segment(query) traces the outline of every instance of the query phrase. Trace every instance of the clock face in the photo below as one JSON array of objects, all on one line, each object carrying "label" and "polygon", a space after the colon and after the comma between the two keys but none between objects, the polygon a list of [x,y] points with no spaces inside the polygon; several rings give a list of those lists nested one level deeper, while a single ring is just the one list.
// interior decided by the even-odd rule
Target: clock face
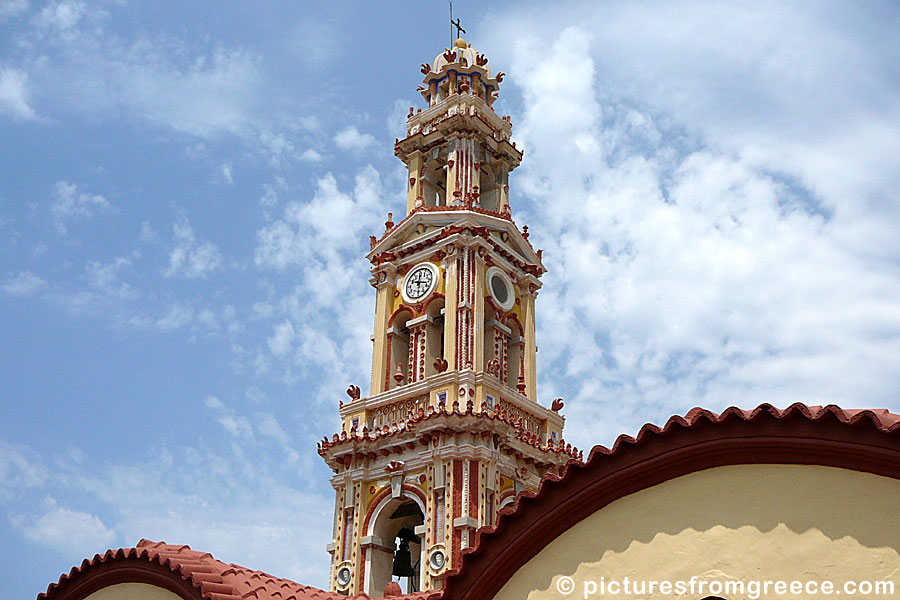
[{"label": "clock face", "polygon": [[423,265],[415,268],[408,274],[405,283],[405,295],[412,300],[418,300],[424,297],[431,291],[434,281],[434,272],[428,267]]}]

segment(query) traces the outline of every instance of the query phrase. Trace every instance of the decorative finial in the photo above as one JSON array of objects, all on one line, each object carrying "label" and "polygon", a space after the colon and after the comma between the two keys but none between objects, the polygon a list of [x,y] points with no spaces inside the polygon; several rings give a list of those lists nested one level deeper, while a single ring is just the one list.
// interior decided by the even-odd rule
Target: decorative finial
[{"label": "decorative finial", "polygon": [[389,212],[388,215],[387,220],[385,224],[386,231],[391,229],[393,228],[395,224],[393,220],[393,216],[391,212]]},{"label": "decorative finial", "polygon": [[[453,32],[454,26],[456,29],[456,42],[455,47],[467,48],[465,41],[461,37],[461,35],[466,33],[466,30],[462,28],[458,17],[454,23],[453,17],[452,0],[449,1],[450,13],[450,38],[452,44],[454,37]],[[458,45],[461,40],[464,45],[460,46]]]},{"label": "decorative finial", "polygon": [[405,377],[402,371],[402,363],[398,361],[396,371],[393,377],[399,386],[403,381],[404,381]]},{"label": "decorative finial", "polygon": [[523,228],[522,235],[525,240],[528,240],[529,236],[528,230],[528,226],[524,224]]}]

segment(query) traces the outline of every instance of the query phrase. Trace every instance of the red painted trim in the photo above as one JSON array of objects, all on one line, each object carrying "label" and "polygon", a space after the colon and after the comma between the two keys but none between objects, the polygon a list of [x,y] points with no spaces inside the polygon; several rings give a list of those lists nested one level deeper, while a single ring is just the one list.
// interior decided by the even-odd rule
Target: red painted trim
[{"label": "red painted trim", "polygon": [[414,308],[408,305],[400,303],[402,304],[391,314],[388,324],[388,328],[392,328],[394,320],[401,312],[406,311],[410,312],[410,318],[414,318],[418,315]]},{"label": "red painted trim", "polygon": [[515,573],[553,540],[580,521],[618,499],[674,478],[714,467],[742,464],[798,464],[836,467],[900,479],[900,420],[895,416],[879,416],[870,411],[848,412],[837,407],[811,408],[797,404],[783,411],[764,404],[752,412],[730,409],[719,415],[704,411],[691,411],[686,418],[672,417],[663,429],[650,425],[643,427],[637,438],[621,437],[611,450],[598,446],[594,448],[586,464],[569,463],[562,478],[545,475],[537,494],[526,492],[519,495],[514,509],[503,509],[496,528],[479,529],[475,549],[465,552],[460,570],[446,578],[443,598],[462,600],[492,598]]},{"label": "red painted trim", "polygon": [[445,300],[445,294],[437,292],[433,292],[426,301],[422,307],[421,312],[423,314],[427,314],[429,308],[432,303],[438,300]]},{"label": "red painted trim", "polygon": [[469,496],[468,500],[469,504],[469,515],[476,519],[478,518],[480,480],[479,471],[479,461],[474,459],[469,461]]},{"label": "red painted trim", "polygon": [[450,523],[452,533],[451,537],[452,541],[451,558],[453,568],[457,568],[460,564],[461,538],[461,531],[454,525],[453,521],[461,515],[463,479],[463,466],[462,459],[453,459],[452,504],[452,514],[448,515],[449,519],[444,519]]},{"label": "red painted trim", "polygon": [[[372,500],[367,508],[366,514],[361,532],[362,536],[368,535],[369,522],[373,515],[374,510],[385,497],[391,493],[391,488],[388,486],[377,494]],[[427,510],[427,500],[423,492],[417,487],[407,484],[402,484],[401,489],[412,493],[420,499]]]},{"label": "red painted trim", "polygon": [[517,334],[521,337],[524,337],[524,328],[519,318],[513,313],[508,313],[504,318],[502,322],[508,326],[515,333],[516,333],[515,329],[511,326],[514,325],[518,330]]}]

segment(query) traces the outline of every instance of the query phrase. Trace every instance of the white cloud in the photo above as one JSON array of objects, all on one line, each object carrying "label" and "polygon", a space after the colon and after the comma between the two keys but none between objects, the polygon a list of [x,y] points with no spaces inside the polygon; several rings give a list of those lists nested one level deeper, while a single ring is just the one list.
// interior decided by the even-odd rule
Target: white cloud
[{"label": "white cloud", "polygon": [[355,126],[351,125],[346,127],[335,135],[334,140],[335,144],[339,149],[346,150],[362,150],[368,147],[373,146],[376,142],[375,137],[367,133],[361,133]]},{"label": "white cloud", "polygon": [[141,227],[140,240],[143,242],[152,243],[156,241],[157,237],[156,233],[148,221],[144,220],[146,221],[142,221]]},{"label": "white cloud", "polygon": [[205,400],[206,406],[217,413],[216,420],[229,434],[237,438],[249,438],[253,436],[253,429],[248,420],[244,417],[236,415],[235,411],[226,406],[216,396],[208,396]]},{"label": "white cloud", "polygon": [[399,138],[405,136],[406,127],[406,123],[409,113],[409,107],[415,106],[415,103],[405,98],[400,99],[396,99],[386,121],[388,135],[393,138]]},{"label": "white cloud", "polygon": [[233,185],[234,181],[231,169],[231,165],[229,163],[225,163],[220,166],[219,172],[222,178],[228,185]]},{"label": "white cloud", "polygon": [[323,156],[315,150],[310,148],[302,152],[299,156],[299,158],[301,161],[313,163],[321,162],[323,160]]},{"label": "white cloud", "polygon": [[46,5],[38,14],[35,19],[36,24],[41,27],[47,27],[59,30],[64,30],[72,28],[79,22],[86,12],[86,5],[82,2],[67,0],[56,2],[52,2]]},{"label": "white cloud", "polygon": [[118,257],[109,263],[102,263],[95,261],[90,261],[87,266],[87,276],[91,286],[108,297],[124,300],[132,300],[138,297],[139,293],[133,287],[126,283],[119,282],[119,273],[122,269],[131,265],[131,259],[127,257]]},{"label": "white cloud", "polygon": [[48,497],[42,503],[43,513],[39,515],[15,515],[10,518],[12,522],[28,540],[36,544],[50,548],[66,555],[82,554],[85,548],[108,548],[115,539],[115,532],[109,528],[95,515],[59,506],[54,498]]},{"label": "white cloud", "polygon": [[0,439],[0,501],[6,502],[18,496],[22,495],[28,490],[40,486],[46,482],[47,476],[46,470],[41,463],[39,456],[34,455],[26,449],[12,445]]},{"label": "white cloud", "polygon": [[3,283],[2,288],[7,294],[17,296],[29,296],[45,288],[47,284],[43,279],[29,271],[22,271],[16,276],[8,279]]},{"label": "white cloud", "polygon": [[190,278],[200,278],[217,269],[221,266],[222,258],[218,247],[210,242],[198,242],[193,229],[187,221],[180,220],[173,225],[173,230],[177,243],[169,253],[169,266],[163,273],[168,277],[179,275]]},{"label": "white cloud", "polygon": [[[896,211],[880,211],[869,181],[847,172],[861,157],[853,155],[868,133],[841,148],[815,134],[790,136],[756,120],[773,116],[776,122],[809,118],[803,106],[770,106],[768,96],[758,108],[721,98],[705,105],[718,77],[742,70],[730,62],[768,49],[763,42],[748,46],[712,36],[701,41],[711,63],[692,55],[693,37],[651,47],[638,59],[626,50],[666,28],[663,21],[635,5],[618,5],[627,15],[603,16],[620,25],[629,13],[641,26],[612,31],[612,25],[600,23],[556,30],[549,43],[535,19],[513,22],[520,34],[509,52],[509,72],[518,73],[525,109],[514,130],[528,157],[512,182],[516,221],[533,224],[531,241],[545,249],[545,287],[538,300],[540,398],[567,396],[567,438],[584,446],[635,430],[647,419],[658,422],[698,404],[717,410],[729,404],[752,406],[764,401],[782,405],[797,401],[875,406],[892,403],[900,364],[900,279],[895,268],[900,246],[884,236],[885,226],[895,227]],[[848,164],[829,169],[809,168],[808,156],[822,155],[821,142],[834,157],[846,155]],[[875,178],[895,177],[900,167],[892,158],[868,174]],[[882,245],[849,242],[853,230],[870,232]],[[774,96],[791,97],[781,74],[767,82],[780,90]],[[872,116],[894,129],[890,111]],[[643,63],[649,54],[668,66],[653,68]],[[843,117],[829,117],[827,127],[842,129]],[[763,28],[766,43],[779,32]],[[877,133],[873,139],[883,151],[885,140]],[[674,86],[658,94],[653,85]],[[651,97],[654,109],[641,104]],[[674,89],[683,78],[685,90]]]},{"label": "white cloud", "polygon": [[25,13],[28,9],[30,4],[29,0],[0,0],[0,23],[17,17]]},{"label": "white cloud", "polygon": [[170,305],[166,313],[155,321],[154,324],[157,328],[163,331],[173,331],[186,326],[192,322],[194,315],[193,307],[179,302],[175,302]]},{"label": "white cloud", "polygon": [[265,108],[264,80],[258,55],[248,51],[217,46],[210,50],[191,41],[163,35],[137,34],[130,38],[119,35],[107,26],[109,15],[104,8],[77,2],[66,1],[47,4],[35,21],[48,31],[23,39],[26,47],[36,49],[27,56],[30,73],[42,97],[51,99],[55,108],[93,115],[105,119],[136,118],[205,140],[233,134],[252,141],[261,129],[280,121],[270,106]]},{"label": "white cloud", "polygon": [[[291,201],[285,205],[282,218],[268,224],[257,232],[256,265],[263,269],[296,269],[300,283],[293,291],[276,300],[256,303],[253,313],[259,318],[276,320],[275,334],[269,338],[265,349],[273,356],[257,355],[257,368],[268,370],[275,364],[279,364],[287,381],[295,380],[297,372],[309,372],[313,369],[329,375],[321,379],[350,377],[359,381],[367,380],[371,348],[368,338],[371,333],[371,295],[366,280],[365,261],[360,258],[365,251],[366,234],[382,229],[387,206],[382,197],[380,176],[374,168],[367,166],[359,171],[354,181],[352,193],[342,192],[334,176],[329,174],[319,178],[313,198],[307,202]],[[288,351],[288,324],[292,329],[292,353]]]},{"label": "white cloud", "polygon": [[295,333],[293,326],[287,319],[280,324],[276,326],[273,335],[268,338],[267,343],[270,350],[274,355],[279,356],[286,354],[290,349]]},{"label": "white cloud", "polygon": [[264,193],[260,200],[260,204],[266,209],[271,208],[277,205],[279,201],[279,195],[287,190],[287,185],[285,179],[279,177],[274,184],[263,184]]},{"label": "white cloud", "polygon": [[348,195],[340,191],[333,175],[329,173],[318,180],[314,197],[308,204],[295,201],[286,204],[283,219],[274,222],[258,231],[255,261],[258,266],[280,269],[298,265],[314,259],[337,260],[336,249],[346,250],[359,242],[359,236],[377,223],[379,210],[382,206],[380,199],[381,187],[379,174],[371,167],[365,167],[356,176],[353,196]]},{"label": "white cloud", "polygon": [[50,211],[58,230],[62,233],[66,232],[66,221],[75,217],[86,218],[92,216],[95,210],[106,210],[110,208],[110,203],[101,195],[88,192],[79,192],[76,184],[64,181],[58,181],[53,188],[54,201],[50,207]]},{"label": "white cloud", "polygon": [[26,86],[27,76],[25,72],[2,66],[0,70],[0,114],[5,114],[13,118],[23,120],[32,120],[37,119],[36,111],[29,104],[29,92]]}]

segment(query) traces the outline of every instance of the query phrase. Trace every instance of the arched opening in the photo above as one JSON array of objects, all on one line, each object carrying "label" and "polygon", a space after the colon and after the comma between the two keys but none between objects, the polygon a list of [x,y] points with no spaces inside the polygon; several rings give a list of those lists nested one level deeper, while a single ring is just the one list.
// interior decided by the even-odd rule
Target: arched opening
[{"label": "arched opening", "polygon": [[[387,364],[385,368],[386,376],[385,389],[393,389],[407,382],[408,378],[409,349],[410,333],[407,323],[412,317],[411,311],[403,309],[393,315],[387,332],[389,352]],[[399,382],[395,379],[398,367],[403,377]]]},{"label": "arched opening", "polygon": [[506,319],[505,323],[510,333],[509,342],[508,365],[506,376],[506,384],[510,387],[515,388],[518,382],[519,375],[524,373],[524,349],[525,343],[524,336],[524,332],[518,320],[513,315]]},{"label": "arched opening", "polygon": [[429,302],[426,311],[427,316],[425,369],[426,377],[443,371],[436,364],[437,359],[444,359],[444,328],[445,318],[444,313],[445,301],[444,297],[440,296]]},{"label": "arched opening", "polygon": [[481,207],[487,210],[495,212],[500,212],[500,178],[497,168],[490,163],[490,156],[486,153],[482,164],[479,178],[480,188],[480,196],[479,203]]},{"label": "arched opening", "polygon": [[446,162],[441,156],[436,160],[429,160],[422,174],[422,200],[424,205],[432,207],[446,206]]},{"label": "arched opening", "polygon": [[509,340],[510,332],[508,328],[497,320],[497,314],[491,302],[485,302],[485,316],[483,354],[484,363],[483,368],[485,372],[495,377],[502,382],[505,382],[508,365]]},{"label": "arched opening", "polygon": [[421,587],[422,534],[417,534],[416,529],[424,525],[424,508],[420,499],[410,495],[404,495],[396,498],[387,497],[376,507],[369,528],[367,539],[368,544],[366,563],[367,572],[365,580],[366,593],[374,597],[381,596],[386,585],[391,581],[397,581],[404,593],[419,591]]}]

